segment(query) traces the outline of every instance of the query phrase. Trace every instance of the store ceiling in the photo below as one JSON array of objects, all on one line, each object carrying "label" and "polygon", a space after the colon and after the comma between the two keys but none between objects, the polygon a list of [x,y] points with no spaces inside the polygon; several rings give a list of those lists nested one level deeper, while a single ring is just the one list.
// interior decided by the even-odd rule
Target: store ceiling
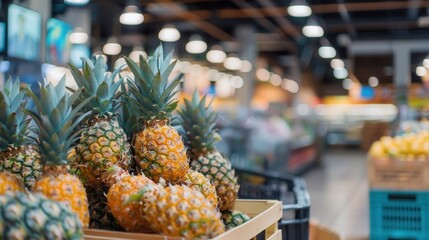
[{"label": "store ceiling", "polygon": [[[317,50],[321,43],[321,39],[310,39],[303,36],[301,32],[302,27],[306,24],[307,18],[295,18],[287,15],[286,7],[290,4],[290,0],[151,0],[143,0],[135,1],[141,8],[145,16],[145,22],[139,26],[121,26],[118,21],[119,16],[126,4],[131,1],[115,0],[92,0],[94,43],[102,44],[111,34],[121,35],[121,43],[130,49],[138,42],[144,42],[145,48],[152,48],[158,44],[157,34],[164,24],[173,22],[182,34],[181,39],[175,47],[179,54],[187,54],[182,50],[190,35],[197,33],[203,36],[210,46],[219,43],[231,51],[236,50],[237,42],[235,35],[235,29],[240,25],[251,25],[255,28],[259,55],[268,59],[271,64],[285,67],[288,63],[284,61],[290,55],[298,56],[303,66],[312,70],[318,80],[325,82],[330,82],[334,81],[328,61],[320,58],[317,54]],[[429,35],[429,1],[421,0],[401,0],[383,1],[361,0],[307,0],[312,9],[313,15],[325,30],[325,37],[331,45],[335,47],[340,58],[348,60],[358,79],[365,82],[369,75],[378,75],[381,82],[392,82],[392,54],[353,57],[347,50],[349,45],[356,41],[369,40],[404,40],[427,39]],[[414,53],[412,69],[423,60],[426,53]],[[412,80],[418,81],[415,75]]]}]

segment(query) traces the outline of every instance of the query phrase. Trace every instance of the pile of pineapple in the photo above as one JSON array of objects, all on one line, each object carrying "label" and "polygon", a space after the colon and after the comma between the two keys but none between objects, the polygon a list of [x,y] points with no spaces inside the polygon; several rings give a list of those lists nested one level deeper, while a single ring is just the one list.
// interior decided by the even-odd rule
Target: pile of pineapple
[{"label": "pile of pineapple", "polygon": [[249,220],[248,216],[233,209],[239,187],[231,163],[218,152],[214,145],[220,138],[215,129],[216,114],[212,110],[205,97],[200,98],[196,92],[190,100],[186,100],[177,112],[177,129],[171,126],[173,115],[178,105],[176,96],[182,75],[169,79],[175,65],[170,52],[165,57],[161,46],[147,59],[140,57],[139,64],[126,57],[126,62],[135,77],[125,79],[120,75],[121,67],[109,73],[103,58],[84,59],[82,70],[70,64],[69,67],[78,86],[77,90],[66,88],[64,77],[56,86],[46,82],[39,83],[40,96],[36,96],[29,87],[21,87],[18,79],[7,81],[0,95],[0,219],[1,239],[45,238],[50,239],[79,239],[83,237],[82,228],[96,228],[134,232],[156,233],[187,238],[210,238]]},{"label": "pile of pineapple", "polygon": [[385,158],[396,159],[404,161],[423,161],[428,159],[429,155],[429,131],[425,130],[418,133],[408,133],[401,135],[393,137],[387,136],[382,137],[380,140],[373,143],[369,151],[369,156],[375,158]]}]

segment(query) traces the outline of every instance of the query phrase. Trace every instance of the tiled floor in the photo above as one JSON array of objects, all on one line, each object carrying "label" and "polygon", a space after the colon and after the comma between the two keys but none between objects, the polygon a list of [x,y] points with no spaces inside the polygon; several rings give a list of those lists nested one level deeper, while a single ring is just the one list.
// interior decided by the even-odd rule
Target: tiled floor
[{"label": "tiled floor", "polygon": [[340,234],[343,239],[355,239],[366,238],[369,234],[368,185],[367,174],[366,153],[358,149],[329,149],[324,156],[322,165],[311,170],[303,176],[306,180],[311,199],[311,218]]}]

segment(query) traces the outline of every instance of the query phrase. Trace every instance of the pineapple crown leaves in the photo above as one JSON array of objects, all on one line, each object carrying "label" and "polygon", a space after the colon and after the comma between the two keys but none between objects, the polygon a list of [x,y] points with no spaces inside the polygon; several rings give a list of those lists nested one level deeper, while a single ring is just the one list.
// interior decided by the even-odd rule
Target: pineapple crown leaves
[{"label": "pineapple crown leaves", "polygon": [[80,113],[83,108],[92,98],[88,98],[81,102],[74,108],[72,106],[82,92],[82,87],[71,94],[66,90],[65,84],[66,80],[64,76],[55,87],[52,83],[39,83],[40,91],[40,96],[36,96],[29,88],[26,89],[28,94],[33,100],[35,104],[35,110],[26,110],[29,115],[33,118],[38,127],[35,133],[39,136],[34,138],[39,147],[40,153],[45,164],[50,165],[68,165],[67,158],[68,151],[73,143],[77,140],[80,133],[77,129],[79,123],[92,112]]},{"label": "pineapple crown leaves", "polygon": [[140,56],[139,65],[127,57],[124,57],[127,64],[134,75],[134,79],[129,79],[129,90],[134,98],[128,98],[133,101],[134,101],[139,118],[146,122],[155,119],[161,120],[171,118],[173,112],[176,108],[179,101],[173,97],[179,92],[178,87],[183,76],[183,74],[179,74],[170,81],[169,82],[169,77],[173,70],[176,63],[176,61],[171,62],[173,52],[170,52],[164,59],[162,46],[159,46],[153,55],[149,56],[147,60]]},{"label": "pineapple crown leaves", "polygon": [[[120,106],[120,101],[118,100],[123,93],[120,89],[123,79],[121,76],[118,81],[115,82],[115,78],[119,73],[123,67],[116,68],[111,75],[107,71],[107,64],[101,56],[94,56],[91,60],[87,58],[82,58],[83,66],[82,72],[73,64],[69,63],[69,67],[78,87],[83,89],[76,102],[79,104],[88,98],[92,98],[83,110],[88,111],[93,110],[93,115],[104,116],[109,116],[117,111]],[[68,89],[72,91],[76,90]]]},{"label": "pineapple crown leaves", "polygon": [[209,152],[214,149],[215,143],[221,140],[219,135],[216,130],[216,121],[217,115],[211,108],[212,100],[208,105],[206,102],[206,96],[200,97],[197,91],[194,92],[191,100],[185,99],[184,104],[178,112],[178,116],[182,127],[179,130],[189,150],[193,151],[195,156],[204,153]]},{"label": "pineapple crown leaves", "polygon": [[122,100],[121,110],[119,116],[119,121],[124,130],[127,135],[128,136],[132,137],[134,133],[139,132],[141,129],[142,125],[138,124],[138,120],[136,114],[136,113],[132,110],[136,108],[133,105],[135,101],[133,101],[129,98],[133,98],[133,97],[130,92],[126,90],[126,83],[122,81],[121,87],[121,91],[125,93],[121,96]]},{"label": "pineapple crown leaves", "polygon": [[28,108],[29,99],[25,92],[25,90],[21,88],[21,84],[19,78],[13,81],[10,77],[5,83],[4,88],[0,93],[0,150],[5,150],[9,146],[15,146],[27,144],[29,141],[28,134],[29,136],[29,126],[31,121],[24,109]]}]

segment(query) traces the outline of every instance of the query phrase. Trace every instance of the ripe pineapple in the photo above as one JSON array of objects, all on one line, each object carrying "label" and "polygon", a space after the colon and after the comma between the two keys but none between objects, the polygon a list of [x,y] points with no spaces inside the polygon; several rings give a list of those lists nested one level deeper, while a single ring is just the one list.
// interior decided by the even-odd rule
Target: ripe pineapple
[{"label": "ripe pineapple", "polygon": [[53,86],[52,83],[43,83],[39,84],[40,90],[40,96],[36,96],[28,87],[27,90],[34,102],[36,107],[36,111],[27,110],[37,124],[38,128],[36,132],[38,135],[37,141],[43,163],[43,175],[34,184],[33,191],[42,193],[52,200],[64,202],[77,214],[82,222],[83,227],[88,227],[89,221],[88,205],[86,193],[83,185],[77,177],[69,173],[69,167],[67,159],[67,153],[78,135],[79,131],[73,132],[79,124],[89,113],[79,114],[79,112],[82,108],[90,99],[89,98],[72,109],[72,105],[78,97],[81,90],[78,90],[74,93],[70,95],[67,91],[65,85],[65,76],[59,82],[57,86]]},{"label": "ripe pineapple", "polygon": [[16,192],[21,192],[25,191],[25,187],[24,184],[21,179],[17,176],[8,172],[0,172],[0,195],[3,195],[7,193]]},{"label": "ripe pineapple", "polygon": [[242,224],[250,220],[250,217],[246,214],[237,210],[228,210],[223,212],[222,213],[222,219],[226,228],[226,230],[229,230]]},{"label": "ripe pineapple", "polygon": [[145,217],[155,231],[168,236],[181,236],[190,239],[203,239],[215,237],[223,232],[223,228],[220,227],[219,222],[220,217],[217,211],[213,208],[211,203],[198,191],[196,191],[186,186],[175,185],[171,185],[163,189],[147,190],[141,199],[143,203],[142,208]]},{"label": "ripe pineapple", "polygon": [[130,145],[127,136],[116,118],[115,114],[120,106],[119,96],[124,92],[118,91],[122,83],[122,77],[116,83],[114,80],[120,70],[120,67],[111,74],[107,74],[107,66],[102,57],[94,58],[92,60],[86,59],[83,60],[83,74],[74,64],[69,64],[70,69],[78,86],[83,89],[79,97],[76,102],[78,104],[89,98],[92,98],[87,105],[83,107],[83,112],[93,111],[87,121],[87,128],[82,131],[79,143],[76,149],[77,162],[80,167],[79,169],[88,186],[99,185],[101,182],[101,175],[108,169],[115,164],[119,165],[123,169],[128,170],[131,159]]},{"label": "ripe pineapple", "polygon": [[217,208],[218,203],[218,199],[215,188],[205,176],[201,173],[194,170],[189,170],[185,177],[183,184],[189,187],[194,190],[199,191],[212,203],[213,208]]},{"label": "ripe pineapple", "polygon": [[133,112],[137,113],[138,119],[143,121],[144,129],[136,134],[134,145],[135,157],[142,170],[146,176],[158,183],[161,177],[168,183],[177,183],[183,180],[189,168],[188,160],[186,154],[186,150],[180,136],[174,128],[170,126],[170,118],[178,103],[174,97],[178,90],[176,89],[183,75],[179,75],[170,81],[169,76],[175,66],[175,62],[170,64],[172,53],[168,54],[164,59],[162,45],[155,50],[154,56],[150,56],[147,60],[140,56],[140,61],[138,65],[130,59],[125,57],[126,62],[134,75],[134,79],[129,81],[129,88],[133,96],[130,100],[134,102],[133,107],[136,107]]},{"label": "ripe pineapple", "polygon": [[185,144],[188,149],[188,155],[190,158],[190,167],[200,172],[206,176],[211,182],[215,186],[217,194],[219,198],[219,209],[223,211],[232,209],[234,202],[237,197],[239,187],[235,173],[229,161],[223,157],[217,150],[214,145],[220,138],[215,128],[216,113],[211,110],[210,105],[206,106],[206,96],[200,100],[198,93],[194,92],[191,102],[185,98],[184,105],[179,112],[179,120],[183,128],[181,132],[184,139]]},{"label": "ripe pineapple", "polygon": [[144,217],[144,213],[140,212],[141,206],[138,202],[129,202],[125,204],[124,203],[130,196],[138,194],[143,188],[157,188],[159,187],[151,180],[143,175],[130,175],[122,169],[117,166],[113,166],[106,175],[103,175],[103,179],[107,180],[111,186],[106,196],[108,205],[111,212],[121,227],[130,232],[153,232],[149,221],[148,223]]},{"label": "ripe pineapple", "polygon": [[8,194],[4,196],[0,196],[0,239],[52,239],[75,240],[83,238],[82,226],[78,217],[67,207],[61,203],[53,201],[40,194],[22,193],[16,193],[14,194]]},{"label": "ripe pineapple", "polygon": [[40,176],[42,171],[39,153],[34,146],[30,145],[29,138],[29,130],[30,120],[27,113],[23,110],[27,108],[29,97],[25,94],[25,90],[21,88],[19,78],[14,81],[10,78],[5,83],[4,89],[0,93],[0,171],[7,171],[21,178],[28,189],[31,189],[36,179]]}]

